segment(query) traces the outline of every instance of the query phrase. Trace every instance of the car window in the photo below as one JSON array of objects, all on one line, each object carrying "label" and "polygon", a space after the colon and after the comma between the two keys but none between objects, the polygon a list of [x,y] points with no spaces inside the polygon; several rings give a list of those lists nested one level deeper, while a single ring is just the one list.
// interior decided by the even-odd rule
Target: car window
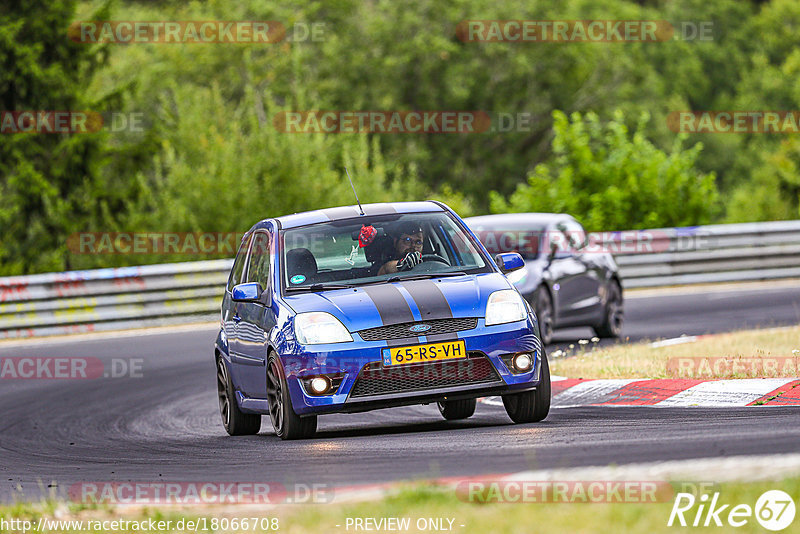
[{"label": "car window", "polygon": [[356,267],[369,267],[364,248],[359,246],[358,242],[353,239],[348,231],[340,231],[325,235],[317,235],[312,247],[319,271],[333,271],[344,270]]},{"label": "car window", "polygon": [[[445,212],[399,214],[353,219],[316,224],[282,231],[282,275],[285,288],[298,289],[315,284],[340,283],[355,285],[378,282],[394,276],[432,275],[451,272],[487,272],[491,269],[470,236]],[[419,250],[422,262],[402,272],[378,274],[386,263],[398,261],[412,250]]]},{"label": "car window", "polygon": [[269,234],[262,231],[254,234],[250,250],[246,280],[248,282],[258,282],[261,286],[263,290],[268,287],[270,264],[270,243]]},{"label": "car window", "polygon": [[246,258],[250,241],[252,237],[252,233],[243,239],[238,251],[232,268],[227,287],[228,291],[231,291],[234,286],[240,283],[246,262]]},{"label": "car window", "polygon": [[586,234],[582,226],[577,221],[569,219],[559,224],[559,228],[565,236],[570,251],[575,252],[583,248],[586,242]]},{"label": "car window", "polygon": [[526,259],[535,259],[548,245],[547,241],[543,241],[543,235],[545,231],[545,225],[540,223],[524,222],[504,222],[498,223],[493,221],[485,223],[467,221],[470,227],[488,251],[492,254],[511,252],[516,252]]}]

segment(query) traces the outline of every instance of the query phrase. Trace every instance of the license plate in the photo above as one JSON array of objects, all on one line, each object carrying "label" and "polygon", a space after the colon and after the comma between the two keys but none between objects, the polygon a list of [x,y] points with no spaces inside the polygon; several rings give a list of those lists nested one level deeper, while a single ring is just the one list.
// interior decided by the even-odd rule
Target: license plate
[{"label": "license plate", "polygon": [[467,356],[465,344],[463,340],[448,342],[427,344],[408,346],[387,348],[382,350],[383,365],[398,365],[465,358]]}]

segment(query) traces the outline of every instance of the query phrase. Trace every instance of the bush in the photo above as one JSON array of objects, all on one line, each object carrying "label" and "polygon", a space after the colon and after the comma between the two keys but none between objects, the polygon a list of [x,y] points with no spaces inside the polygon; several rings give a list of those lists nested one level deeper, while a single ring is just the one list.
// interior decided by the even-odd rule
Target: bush
[{"label": "bush", "polygon": [[574,113],[568,118],[563,112],[554,111],[554,128],[553,155],[547,162],[537,165],[527,178],[527,183],[519,185],[506,201],[498,192],[491,192],[491,208],[493,212],[567,212],[581,220],[589,231],[694,225],[708,222],[718,210],[714,173],[705,174],[695,170],[695,163],[702,147],[699,143],[688,149],[681,147],[685,137],[679,136],[669,153],[656,148],[642,133],[650,118],[646,113],[641,116],[635,133],[631,134],[623,121],[622,112],[615,112],[613,120],[603,124],[597,115]]}]

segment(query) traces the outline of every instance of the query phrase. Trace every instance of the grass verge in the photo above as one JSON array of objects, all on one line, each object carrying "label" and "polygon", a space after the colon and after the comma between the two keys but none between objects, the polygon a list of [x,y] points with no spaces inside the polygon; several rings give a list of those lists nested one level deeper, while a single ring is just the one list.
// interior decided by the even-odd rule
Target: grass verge
[{"label": "grass verge", "polygon": [[[440,524],[458,533],[520,533],[543,532],[553,533],[636,532],[649,533],[675,531],[679,526],[666,526],[675,501],[672,494],[658,503],[588,503],[580,502],[538,503],[471,503],[449,486],[410,485],[378,500],[348,504],[290,505],[266,511],[240,513],[241,517],[261,516],[278,519],[273,524],[277,529],[252,529],[248,532],[327,533],[366,532],[353,526],[355,519],[408,518],[408,528],[403,532],[433,532],[429,519],[442,519]],[[765,491],[779,489],[789,494],[797,504],[800,500],[800,476],[776,482],[770,481],[726,483],[706,487],[703,493],[713,497],[714,492],[719,492],[718,505],[731,504],[720,517],[724,528],[714,527],[709,530],[728,531],[727,514],[735,505],[744,504],[754,508],[758,499]],[[237,517],[236,507],[226,507],[223,512],[200,509],[182,512],[150,508],[139,510],[135,515],[111,509],[75,510],[60,513],[61,519],[84,520],[120,519],[137,520],[155,519],[175,521],[188,518]],[[52,517],[59,504],[21,504],[0,507],[0,519],[26,519],[36,523],[41,515]],[[744,526],[734,529],[738,532],[764,532],[755,517],[750,517]],[[698,510],[698,503],[684,514],[690,526]],[[797,532],[800,528],[800,518],[782,532]],[[79,530],[66,528],[58,532],[75,532]],[[181,532],[174,528],[158,532]],[[376,532],[390,531],[384,528],[372,530]],[[428,528],[420,529],[423,520]],[[13,533],[22,530],[4,529]],[[219,532],[232,530],[220,528]],[[81,530],[96,532],[101,530]]]},{"label": "grass verge", "polygon": [[574,356],[551,359],[551,373],[572,378],[745,378],[800,377],[800,326],[796,327],[743,331],[700,337],[694,342],[659,347],[654,347],[649,343],[640,343],[602,347],[586,345],[580,346]]}]

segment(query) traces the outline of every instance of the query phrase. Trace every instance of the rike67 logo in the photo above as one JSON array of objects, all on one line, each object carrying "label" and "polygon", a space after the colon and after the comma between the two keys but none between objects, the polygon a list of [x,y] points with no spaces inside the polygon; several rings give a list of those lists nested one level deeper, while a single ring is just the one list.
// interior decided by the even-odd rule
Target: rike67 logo
[{"label": "rike67 logo", "polygon": [[736,527],[742,527],[754,518],[764,528],[771,531],[782,531],[792,524],[796,514],[795,504],[791,496],[782,490],[770,490],[763,493],[757,500],[754,507],[747,504],[734,504],[721,502],[719,491],[710,496],[706,492],[698,497],[690,493],[677,493],[668,521],[667,526],[721,527],[725,526]]}]

